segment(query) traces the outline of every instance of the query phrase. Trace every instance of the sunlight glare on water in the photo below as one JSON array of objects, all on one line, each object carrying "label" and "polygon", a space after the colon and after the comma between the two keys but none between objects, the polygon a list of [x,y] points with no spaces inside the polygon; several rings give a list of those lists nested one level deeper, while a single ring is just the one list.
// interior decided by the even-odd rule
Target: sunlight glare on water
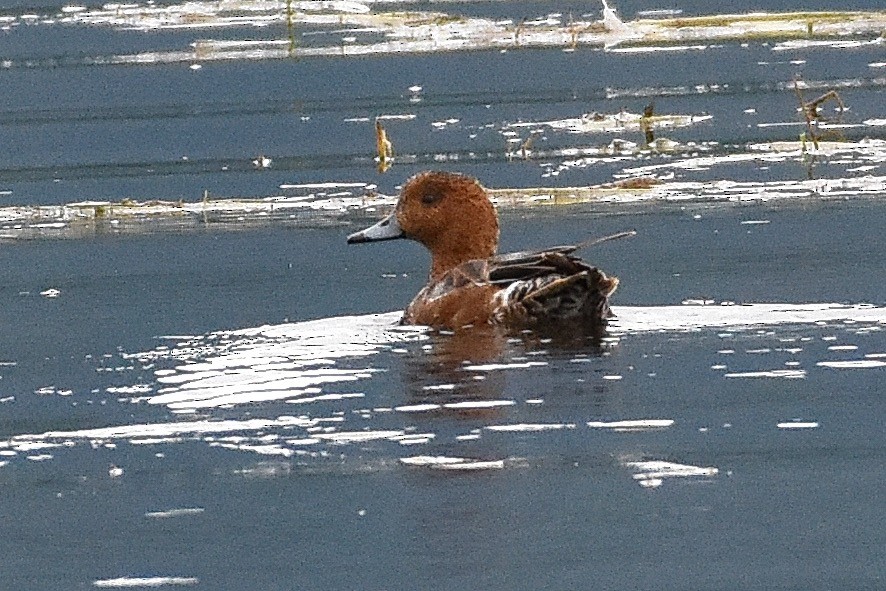
[{"label": "sunlight glare on water", "polygon": [[[163,405],[179,417],[170,422],[122,425],[80,430],[17,435],[3,444],[10,457],[38,450],[121,441],[136,445],[155,446],[202,440],[216,447],[271,456],[311,455],[313,450],[383,441],[398,443],[401,448],[456,441],[461,432],[428,431],[421,417],[475,413],[478,440],[486,433],[498,436],[589,428],[628,432],[670,428],[683,422],[672,417],[613,417],[606,421],[586,412],[563,417],[567,422],[532,422],[545,413],[533,411],[537,401],[527,397],[508,398],[510,381],[525,372],[555,375],[574,361],[588,361],[581,343],[558,350],[548,338],[536,343],[484,333],[437,337],[418,327],[398,327],[399,312],[270,326],[177,339],[174,345],[122,356],[155,373],[151,388],[137,388],[133,404]],[[745,333],[762,331],[766,341],[796,340],[779,336],[804,325],[842,328],[848,336],[881,329],[886,323],[884,308],[876,306],[749,304],[741,305],[619,306],[611,329],[620,339],[609,339],[597,355],[612,357],[644,334],[712,333],[724,329]],[[875,358],[817,360],[813,367],[723,372],[723,378],[804,378],[816,368],[880,368],[886,363]],[[418,361],[427,366],[416,390],[408,383],[393,387],[382,377],[410,373],[410,364]],[[271,402],[295,405],[290,408],[276,406],[286,414],[251,419],[235,409]],[[448,461],[415,459],[407,449],[405,465],[453,468]],[[611,359],[608,372],[632,374],[634,366]],[[465,464],[465,458],[457,460],[459,468],[502,467],[507,464]],[[827,347],[831,354],[855,353],[857,346]],[[773,353],[773,348],[747,349],[746,354]],[[801,428],[808,423],[779,423],[778,428]],[[611,374],[594,377],[601,386]],[[131,390],[118,384],[113,391],[123,393]],[[496,461],[516,461],[511,456]]]}]

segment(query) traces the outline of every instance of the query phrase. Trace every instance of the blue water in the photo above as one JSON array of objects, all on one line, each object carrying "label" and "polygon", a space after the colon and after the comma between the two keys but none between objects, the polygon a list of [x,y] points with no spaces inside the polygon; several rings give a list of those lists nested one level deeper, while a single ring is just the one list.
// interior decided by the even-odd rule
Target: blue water
[{"label": "blue water", "polygon": [[[886,278],[883,193],[747,201],[666,201],[502,208],[502,250],[544,247],[635,228],[636,237],[595,246],[583,255],[622,280],[613,302],[619,318],[604,341],[482,334],[464,337],[395,329],[396,316],[426,279],[428,256],[413,242],[347,246],[346,235],[378,218],[379,212],[177,226],[147,221],[23,236],[4,221],[0,249],[0,588],[14,590],[118,588],[315,589],[882,589],[885,569],[882,501]],[[351,58],[240,61],[165,65],[83,65],[83,57],[182,47],[203,36],[236,36],[244,31],[143,32],[59,25],[22,25],[0,34],[0,57],[16,64],[0,70],[0,207],[150,199],[198,201],[202,196],[262,198],[285,194],[284,184],[362,181],[390,195],[410,174],[433,166],[475,174],[489,187],[586,186],[614,181],[627,168],[743,153],[751,143],[795,140],[801,128],[757,124],[796,122],[792,76],[841,89],[847,142],[884,140],[884,127],[861,122],[883,118],[882,45],[774,52],[771,43],[725,43],[699,51],[639,53],[546,49]],[[551,176],[549,171],[572,158],[555,150],[607,145],[615,136],[546,130],[532,159],[507,158],[503,131],[520,121],[544,122],[594,112],[640,111],[653,98],[659,113],[713,115],[713,119],[664,134],[697,150],[607,158]],[[872,154],[748,160],[672,169],[677,181],[759,183],[882,179],[884,162]],[[491,3],[409,6],[513,18],[595,10],[580,3]],[[402,114],[415,118],[385,120],[397,154],[388,173],[375,168],[374,117]],[[0,14],[54,13],[63,3],[15,3]],[[684,2],[683,15],[760,9]],[[766,5],[767,9],[874,8],[823,3]],[[800,311],[787,322],[763,304],[785,304]],[[622,17],[665,5],[619,4]],[[270,169],[256,170],[250,161],[261,153],[274,159]],[[267,27],[250,33],[273,40],[284,33]],[[709,320],[674,327],[697,312]]]}]

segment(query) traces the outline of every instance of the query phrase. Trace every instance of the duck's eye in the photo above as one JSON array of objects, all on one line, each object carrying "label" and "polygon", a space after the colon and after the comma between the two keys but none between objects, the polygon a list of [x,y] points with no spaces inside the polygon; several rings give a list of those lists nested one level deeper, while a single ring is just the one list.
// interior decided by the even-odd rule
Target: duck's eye
[{"label": "duck's eye", "polygon": [[433,204],[437,202],[442,198],[442,194],[434,192],[435,193],[427,193],[423,195],[421,199],[422,203],[428,205]]}]

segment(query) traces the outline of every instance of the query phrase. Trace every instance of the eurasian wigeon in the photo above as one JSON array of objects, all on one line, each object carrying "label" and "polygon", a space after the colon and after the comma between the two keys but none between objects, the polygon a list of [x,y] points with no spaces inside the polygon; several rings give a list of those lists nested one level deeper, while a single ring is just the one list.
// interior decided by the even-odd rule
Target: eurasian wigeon
[{"label": "eurasian wigeon", "polygon": [[543,250],[496,255],[499,237],[499,226],[496,212],[484,188],[472,177],[448,172],[428,171],[413,176],[403,186],[395,209],[389,216],[372,226],[348,236],[348,244],[405,238],[420,242],[430,251],[432,259],[429,281],[406,308],[400,324],[424,325],[439,329],[457,330],[464,327],[491,324],[520,329],[551,323],[562,323],[592,329],[601,327],[611,315],[608,299],[618,285],[618,280],[585,263],[572,253],[582,246],[561,246]]}]

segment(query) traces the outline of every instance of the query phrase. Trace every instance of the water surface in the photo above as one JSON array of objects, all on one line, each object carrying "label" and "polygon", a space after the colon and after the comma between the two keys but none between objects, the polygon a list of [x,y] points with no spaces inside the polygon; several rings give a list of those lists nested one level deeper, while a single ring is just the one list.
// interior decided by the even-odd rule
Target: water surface
[{"label": "water surface", "polygon": [[[116,64],[94,58],[183,49],[200,37],[286,39],[281,26],[148,31],[60,21],[61,3],[18,3],[5,11],[0,126],[4,146],[0,177],[0,569],[9,589],[163,588],[234,589],[466,588],[877,589],[883,586],[882,488],[886,302],[882,40],[859,38],[848,44],[786,45],[787,40],[711,43],[699,48],[646,51],[561,47],[345,57]],[[544,247],[635,228],[636,237],[595,246],[583,255],[622,280],[613,302],[617,317],[603,339],[574,335],[439,334],[395,325],[400,311],[426,280],[428,256],[413,242],[346,246],[346,235],[380,217],[405,177],[429,167],[472,173],[492,188],[525,190],[520,201],[499,192],[503,250]],[[412,3],[408,6],[498,19],[600,18],[583,3]],[[821,147],[802,149],[794,81],[799,74],[810,97],[834,87],[849,108],[840,118],[828,102]],[[380,117],[396,147],[393,167],[381,174],[375,163],[374,118]],[[652,99],[662,119],[652,147],[625,114],[639,114]],[[542,195],[547,187],[592,188],[591,202],[567,205]],[[159,200],[162,214],[127,217],[102,206]],[[643,177],[657,182],[650,191],[605,193],[608,184]],[[683,16],[757,8],[682,3]],[[846,8],[825,2],[766,6],[770,10]],[[618,6],[623,19],[656,7],[628,3]],[[601,130],[595,112],[623,123]],[[198,212],[184,223],[170,214],[190,207]],[[199,210],[207,189],[219,209]],[[262,154],[273,162],[260,170],[251,161]],[[37,210],[86,201],[100,205]]]}]

